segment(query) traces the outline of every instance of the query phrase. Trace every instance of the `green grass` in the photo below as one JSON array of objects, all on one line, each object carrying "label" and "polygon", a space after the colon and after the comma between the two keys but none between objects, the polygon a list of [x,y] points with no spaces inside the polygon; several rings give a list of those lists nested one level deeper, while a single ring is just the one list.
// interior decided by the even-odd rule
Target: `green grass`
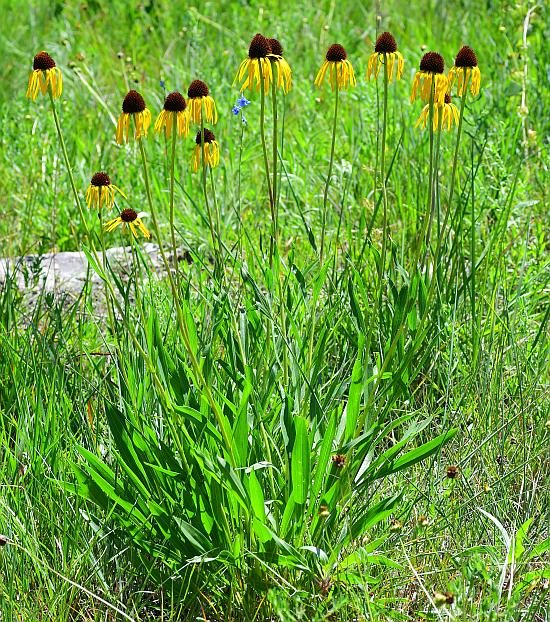
[{"label": "green grass", "polygon": [[[10,279],[0,286],[0,531],[9,541],[0,551],[0,620],[137,620],[548,620],[549,503],[548,294],[548,11],[541,5],[530,14],[523,48],[524,25],[531,2],[383,2],[379,30],[392,30],[406,61],[403,79],[389,87],[387,154],[388,229],[385,233],[374,177],[379,160],[382,84],[363,79],[377,26],[375,3],[203,3],[192,6],[169,2],[0,2],[5,28],[1,34],[0,257],[90,247],[86,229],[99,247],[97,213],[86,208],[86,225],[78,215],[47,98],[23,99],[33,55],[47,49],[64,73],[64,93],[57,105],[73,171],[82,199],[92,173],[104,169],[129,197],[119,205],[149,211],[138,146],[117,147],[114,128],[124,94],[131,87],[142,92],[155,119],[164,99],[160,81],[183,92],[194,77],[207,80],[221,116],[214,130],[221,147],[221,165],[213,171],[225,255],[223,280],[215,268],[200,175],[190,172],[191,137],[177,145],[175,209],[177,242],[192,254],[194,264],[181,266],[177,297],[166,279],[154,279],[137,252],[128,286],[97,265],[123,304],[108,316],[86,291],[77,301],[41,294],[31,307]],[[447,204],[457,130],[441,135],[439,213],[453,215],[440,239],[435,217],[428,257],[442,240],[439,261],[423,272],[418,236],[427,214],[429,135],[413,126],[424,104],[408,102],[412,78],[424,49],[440,50],[449,66],[463,43],[476,49],[482,76],[481,94],[466,103],[453,203]],[[285,140],[280,153],[280,259],[269,269],[270,212],[259,132],[259,95],[249,95],[246,127],[230,111],[239,93],[232,80],[255,32],[280,37],[293,72],[293,89],[279,101]],[[358,76],[358,88],[341,95],[334,166],[329,194],[325,264],[318,264],[323,197],[330,153],[333,101],[329,88],[315,89],[312,84],[329,43],[344,44]],[[169,246],[169,145],[151,131],[145,145],[162,239]],[[434,608],[435,593],[453,593],[455,603]],[[130,242],[119,230],[105,238],[112,247]],[[330,463],[333,454],[347,455],[343,471]],[[457,480],[445,477],[449,465],[460,467]],[[268,98],[267,131],[271,150],[270,102]],[[384,239],[387,257],[378,278]]]}]

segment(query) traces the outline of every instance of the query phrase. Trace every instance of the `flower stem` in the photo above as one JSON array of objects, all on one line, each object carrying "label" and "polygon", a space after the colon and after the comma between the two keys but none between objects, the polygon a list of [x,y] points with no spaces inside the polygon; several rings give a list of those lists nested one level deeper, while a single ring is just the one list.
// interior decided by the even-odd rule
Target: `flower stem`
[{"label": "flower stem", "polygon": [[[428,244],[427,238],[431,220],[432,208],[433,176],[433,162],[434,140],[433,122],[434,112],[435,81],[432,79],[429,104],[429,119],[428,123],[429,127],[430,152],[429,161],[429,175],[428,196],[427,211],[418,241],[418,247],[414,263],[415,269],[418,268],[418,262],[422,254],[422,248],[423,244]],[[422,266],[420,266],[420,274],[422,271]]]},{"label": "flower stem", "polygon": [[[260,63],[260,86],[261,96],[260,119],[260,130],[265,169],[269,198],[272,221],[272,232],[274,230],[276,220],[275,205],[273,191],[271,183],[267,150],[265,135],[265,93],[264,72],[266,71],[264,68],[264,63]],[[270,269],[273,263],[274,237],[273,232],[270,240],[269,263]],[[266,63],[271,61],[265,60]]]},{"label": "flower stem", "polygon": [[432,191],[431,203],[428,226],[426,237],[426,249],[424,258],[424,262],[427,270],[428,258],[430,250],[430,242],[431,232],[435,210],[437,206],[438,216],[438,237],[440,233],[439,206],[439,186],[438,173],[439,165],[440,143],[441,139],[443,110],[440,110],[438,115],[437,138],[434,154],[434,159],[432,169]]},{"label": "flower stem", "polygon": [[339,89],[338,80],[336,80],[335,91],[335,99],[334,114],[332,134],[331,151],[330,155],[329,168],[325,186],[323,202],[322,223],[320,254],[320,264],[323,265],[324,248],[326,228],[327,210],[328,192],[330,185],[334,158],[335,144],[339,98]]},{"label": "flower stem", "polygon": [[273,138],[272,136],[273,145],[272,160],[273,172],[272,194],[274,203],[274,211],[273,209],[274,219],[272,225],[273,229],[272,233],[275,247],[278,249],[279,244],[278,215],[277,173],[278,155],[277,143],[278,133],[278,121],[277,98],[277,91],[275,77],[275,69],[277,65],[276,63],[272,63],[273,76],[272,85],[272,105],[273,127]]},{"label": "flower stem", "polygon": [[382,132],[381,155],[381,177],[383,197],[383,218],[382,241],[382,249],[379,272],[379,295],[381,304],[383,278],[384,274],[386,256],[387,240],[387,216],[388,206],[386,180],[385,153],[386,149],[387,117],[388,91],[388,75],[387,56],[384,52],[384,82],[383,105],[383,119]]},{"label": "flower stem", "polygon": [[[434,262],[437,267],[439,264],[439,256],[441,251],[441,247],[445,238],[445,231],[452,209],[452,203],[454,195],[455,180],[457,171],[459,149],[461,137],[463,121],[463,117],[467,95],[467,89],[470,76],[470,72],[465,76],[464,87],[461,98],[461,102],[455,147],[452,168],[450,185],[446,211],[444,217],[441,229],[441,234],[439,237],[434,256]],[[433,281],[430,290],[435,286],[435,281]]]},{"label": "flower stem", "polygon": [[174,197],[175,175],[175,159],[177,135],[177,123],[173,123],[172,132],[171,161],[170,168],[170,183],[169,212],[170,229],[172,246],[172,261],[176,275],[176,281],[179,281],[178,261],[178,257],[175,233],[174,216]]},{"label": "flower stem", "polygon": [[69,161],[68,154],[55,104],[51,89],[48,89],[49,96],[53,115],[55,124],[63,155],[71,186],[80,217],[85,229],[87,237],[90,239],[90,232],[85,218],[80,199],[76,186],[72,169]]},{"label": "flower stem", "polygon": [[203,191],[212,242],[215,259],[215,268],[214,273],[218,276],[221,272],[221,259],[218,247],[220,242],[216,237],[215,228],[209,201],[207,187],[207,176],[206,172],[207,166],[205,154],[206,149],[205,144],[205,132],[203,111],[201,107],[201,149],[202,171],[202,177]]}]

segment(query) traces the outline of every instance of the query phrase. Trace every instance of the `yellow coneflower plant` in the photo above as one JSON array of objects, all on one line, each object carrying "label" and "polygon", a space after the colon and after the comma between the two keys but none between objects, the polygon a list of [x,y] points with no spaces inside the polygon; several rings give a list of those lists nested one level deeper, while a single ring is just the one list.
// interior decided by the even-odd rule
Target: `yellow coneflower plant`
[{"label": "yellow coneflower plant", "polygon": [[[383,68],[383,106],[382,135],[380,157],[380,182],[382,186],[383,212],[382,249],[378,277],[378,294],[377,301],[381,303],[384,284],[384,273],[386,256],[388,201],[386,183],[386,144],[388,100],[388,86],[392,81],[395,74],[396,81],[402,78],[404,63],[403,56],[397,50],[397,43],[393,35],[387,31],[380,34],[375,43],[374,51],[369,58],[366,75],[367,80],[373,78],[377,79],[381,69]],[[378,170],[374,177],[374,194],[376,197]],[[378,166],[378,150],[377,148],[376,161],[376,170]]]},{"label": "yellow coneflower plant", "polygon": [[125,198],[125,194],[116,185],[112,184],[109,175],[104,172],[96,172],[92,177],[85,196],[88,207],[100,209],[104,206],[108,208],[113,206],[115,198],[115,193],[118,192]]},{"label": "yellow coneflower plant", "polygon": [[26,97],[35,101],[39,91],[43,96],[47,94],[49,88],[53,98],[59,98],[62,93],[62,73],[51,56],[47,52],[43,51],[35,56],[33,60],[33,70],[29,77]]},{"label": "yellow coneflower plant", "polygon": [[[269,38],[268,42],[272,51],[268,56],[272,66],[273,83],[278,89],[282,88],[285,94],[288,94],[292,83],[292,72],[289,64],[283,55],[283,48],[279,40],[274,38]],[[275,76],[275,69],[276,71],[276,79]]]},{"label": "yellow coneflower plant", "polygon": [[145,102],[141,94],[134,90],[130,90],[124,98],[122,106],[122,111],[118,119],[116,134],[116,143],[121,144],[129,141],[130,122],[133,117],[135,125],[135,131],[134,136],[137,141],[146,136],[151,122],[151,113],[146,107]]},{"label": "yellow coneflower plant", "polygon": [[174,266],[176,273],[176,280],[179,280],[179,264],[177,260],[177,248],[175,235],[174,212],[175,163],[176,153],[176,138],[182,136],[187,137],[189,133],[190,115],[190,110],[183,95],[177,91],[173,91],[166,96],[164,103],[163,109],[158,116],[154,126],[155,131],[159,133],[164,131],[166,139],[172,137],[170,175],[170,193],[169,197],[170,209],[170,229],[172,245],[172,254]]},{"label": "yellow coneflower plant", "polygon": [[410,100],[412,103],[418,96],[426,103],[430,102],[432,87],[434,95],[433,100],[443,104],[445,95],[448,90],[448,80],[444,73],[444,67],[445,65],[443,57],[437,52],[428,52],[421,58],[419,70],[415,73]]},{"label": "yellow coneflower plant", "polygon": [[212,124],[216,124],[218,120],[218,115],[214,99],[211,97],[207,84],[201,80],[194,80],[188,88],[188,97],[187,104],[191,121],[197,124],[204,122]]},{"label": "yellow coneflower plant", "polygon": [[333,122],[331,148],[329,168],[324,191],[322,219],[321,238],[319,260],[322,265],[323,259],[326,225],[328,193],[331,179],[334,157],[339,99],[339,94],[341,90],[345,90],[348,86],[356,86],[356,80],[352,64],[347,58],[347,53],[345,49],[342,45],[335,43],[330,46],[326,52],[325,59],[315,79],[314,84],[321,88],[328,70],[329,74],[328,80],[332,90],[335,94],[335,98]]},{"label": "yellow coneflower plant", "polygon": [[165,99],[163,109],[158,116],[153,129],[158,133],[164,131],[166,138],[169,138],[173,132],[180,136],[188,137],[189,131],[189,126],[190,116],[185,99],[177,90],[168,94]]},{"label": "yellow coneflower plant", "polygon": [[399,80],[402,76],[404,65],[404,59],[402,55],[398,50],[396,41],[393,35],[388,32],[383,32],[376,40],[374,51],[369,57],[366,74],[367,80],[378,77],[380,71],[383,66],[387,66],[387,72],[388,82],[392,82],[395,68],[395,78]]},{"label": "yellow coneflower plant", "polygon": [[449,74],[450,90],[456,78],[457,83],[457,94],[459,97],[464,94],[470,80],[470,91],[473,96],[479,95],[481,75],[478,65],[477,57],[473,49],[468,46],[463,46],[456,55],[454,66],[450,69]]},{"label": "yellow coneflower plant", "polygon": [[127,226],[136,239],[138,236],[138,231],[140,231],[145,238],[150,238],[151,234],[145,226],[142,219],[146,214],[144,212],[138,213],[135,210],[128,208],[122,211],[119,216],[109,221],[105,225],[105,230],[108,232],[112,232],[121,224],[123,231]]},{"label": "yellow coneflower plant", "polygon": [[347,53],[343,46],[339,44],[332,44],[329,48],[326,54],[325,59],[315,79],[314,84],[319,87],[323,84],[327,71],[329,72],[329,83],[333,92],[336,88],[339,90],[344,90],[349,86],[356,86],[356,80],[352,64],[347,58]]},{"label": "yellow coneflower plant", "polygon": [[[212,131],[205,128],[204,131],[204,155],[206,167],[216,167],[219,163],[220,159],[219,146]],[[201,165],[202,149],[201,131],[199,131],[196,136],[195,141],[196,144],[193,151],[192,163],[194,172],[198,171]]]},{"label": "yellow coneflower plant", "polygon": [[[451,95],[448,92],[445,96],[444,103],[435,103],[433,111],[433,131],[444,130],[450,131],[454,120],[455,125],[458,125],[460,113],[456,105],[452,103]],[[426,104],[423,109],[422,112],[415,125],[417,128],[421,123],[424,130],[429,122],[429,104]]]},{"label": "yellow coneflower plant", "polygon": [[273,78],[273,74],[271,62],[269,58],[272,52],[269,40],[258,32],[253,38],[249,46],[248,57],[241,62],[239,69],[233,83],[242,83],[239,90],[243,91],[247,89],[252,90],[260,91],[262,82],[264,91],[268,93]]}]

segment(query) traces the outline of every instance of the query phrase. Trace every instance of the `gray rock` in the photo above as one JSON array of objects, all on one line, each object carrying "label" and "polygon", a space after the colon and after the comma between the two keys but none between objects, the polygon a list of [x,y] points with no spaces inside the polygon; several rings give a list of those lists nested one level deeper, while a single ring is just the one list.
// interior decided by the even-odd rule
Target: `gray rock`
[{"label": "gray rock", "polygon": [[[92,287],[100,283],[102,279],[88,265],[88,260],[83,252],[61,252],[39,255],[30,255],[13,258],[0,258],[0,284],[4,284],[9,277],[20,290],[26,291],[80,294],[87,280],[91,279]],[[114,247],[106,251],[108,262],[113,270],[123,277],[129,273],[132,264],[131,247]],[[156,244],[146,243],[140,246],[141,251],[145,257],[154,273],[160,274],[163,270],[162,261]],[[99,258],[102,262],[102,253],[98,252]]]}]

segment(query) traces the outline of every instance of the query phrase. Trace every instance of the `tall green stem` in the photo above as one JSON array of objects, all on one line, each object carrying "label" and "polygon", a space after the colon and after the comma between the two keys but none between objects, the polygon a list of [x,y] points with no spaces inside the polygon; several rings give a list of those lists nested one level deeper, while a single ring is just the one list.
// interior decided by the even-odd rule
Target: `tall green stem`
[{"label": "tall green stem", "polygon": [[388,77],[387,54],[384,52],[384,82],[383,105],[383,120],[382,133],[381,156],[381,176],[383,196],[383,219],[382,242],[382,249],[379,272],[379,296],[381,302],[383,278],[385,266],[387,242],[387,218],[388,206],[386,180],[385,155],[386,149],[387,117],[388,91]]},{"label": "tall green stem", "polygon": [[215,274],[217,275],[221,274],[222,267],[219,249],[220,241],[216,238],[214,222],[211,211],[207,188],[207,179],[206,172],[207,166],[205,154],[205,136],[204,119],[203,114],[205,110],[201,109],[201,150],[202,172],[202,179],[203,191],[207,213],[215,259]]},{"label": "tall green stem", "polygon": [[[262,62],[260,65],[260,85],[261,97],[260,120],[260,130],[266,178],[267,182],[272,222],[272,230],[274,230],[276,219],[275,204],[272,186],[270,176],[268,156],[265,135],[265,90],[264,73],[266,70]],[[273,234],[270,241],[269,264],[272,268],[273,258],[273,252],[275,240]],[[265,58],[265,63],[270,62]]]},{"label": "tall green stem", "polygon": [[274,220],[272,224],[273,230],[274,245],[278,249],[279,244],[278,235],[279,237],[278,222],[278,210],[277,175],[278,153],[277,143],[278,135],[278,120],[277,97],[277,89],[275,71],[277,67],[276,63],[272,62],[273,79],[272,82],[272,105],[273,127],[273,135],[272,140],[273,144],[272,155],[272,162],[273,170],[272,175],[273,179],[272,186],[272,192],[274,204]]},{"label": "tall green stem", "polygon": [[[171,163],[170,168],[170,186],[169,209],[169,215],[172,249],[172,261],[176,275],[176,281],[179,281],[178,261],[178,257],[175,233],[174,212],[174,197],[175,175],[175,159],[177,135],[177,126],[176,119],[175,117],[172,129]],[[175,116],[178,113],[169,113]]]},{"label": "tall green stem", "polygon": [[434,160],[432,170],[432,193],[428,227],[426,238],[426,249],[424,258],[424,262],[427,270],[428,260],[430,249],[430,241],[434,215],[436,207],[438,212],[438,237],[440,232],[439,207],[438,197],[439,193],[439,183],[438,176],[439,160],[442,124],[443,111],[440,109],[438,117],[437,138],[434,155]]},{"label": "tall green stem", "polygon": [[323,264],[325,238],[326,230],[327,210],[328,194],[331,178],[334,158],[337,121],[339,98],[339,88],[338,81],[336,78],[335,91],[335,96],[334,115],[332,133],[331,150],[330,155],[329,168],[325,186],[323,202],[322,224],[320,253],[320,264]]},{"label": "tall green stem", "polygon": [[[470,76],[469,72],[465,77],[464,89],[461,98],[460,112],[452,168],[450,185],[447,206],[441,228],[441,233],[438,239],[434,257],[434,265],[439,267],[439,259],[441,248],[446,237],[445,233],[446,227],[452,211],[452,203],[454,196],[455,181],[457,170],[459,150],[462,131],[463,119],[467,94],[467,89]],[[431,291],[435,286],[435,273],[434,278],[430,287]]]},{"label": "tall green stem", "polygon": [[70,181],[70,183],[81,220],[85,228],[87,237],[90,239],[90,232],[85,218],[80,199],[76,186],[71,166],[69,161],[67,149],[61,129],[61,127],[59,119],[51,89],[48,89],[48,92],[55,124],[62,151],[63,156]]}]

